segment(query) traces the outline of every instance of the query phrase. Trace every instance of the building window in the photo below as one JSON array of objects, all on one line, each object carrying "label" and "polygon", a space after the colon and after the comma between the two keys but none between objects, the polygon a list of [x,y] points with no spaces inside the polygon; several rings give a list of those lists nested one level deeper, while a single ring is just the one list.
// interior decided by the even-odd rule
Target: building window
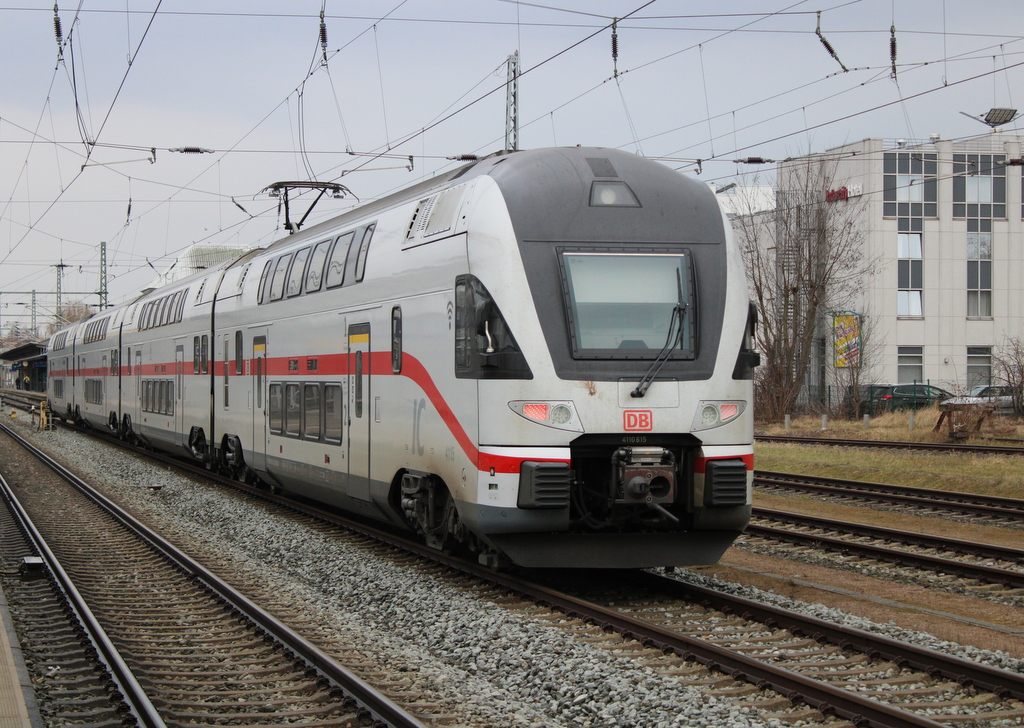
[{"label": "building window", "polygon": [[[992,241],[990,232],[967,232],[967,317],[988,318],[992,316],[992,256],[991,251]],[[968,220],[975,225],[980,221]],[[979,222],[990,222],[990,220],[983,220]]]},{"label": "building window", "polygon": [[923,202],[924,197],[923,193],[924,179],[923,175],[918,174],[916,175],[897,175],[897,202]]},{"label": "building window", "polygon": [[1006,218],[1006,188],[1005,155],[979,154],[953,154],[953,218]]},{"label": "building window", "polygon": [[897,379],[899,383],[907,383],[920,382],[924,381],[923,372],[923,347],[919,346],[898,346],[898,360]]},{"label": "building window", "polygon": [[978,385],[990,385],[992,368],[991,364],[992,358],[992,347],[969,347],[967,349],[967,384],[968,388],[972,388]]},{"label": "building window", "polygon": [[921,233],[898,233],[898,315],[905,316],[923,316],[922,300],[923,286],[923,263]]},{"label": "building window", "polygon": [[906,152],[885,152],[883,159],[883,213],[885,217],[937,217],[937,153]]}]

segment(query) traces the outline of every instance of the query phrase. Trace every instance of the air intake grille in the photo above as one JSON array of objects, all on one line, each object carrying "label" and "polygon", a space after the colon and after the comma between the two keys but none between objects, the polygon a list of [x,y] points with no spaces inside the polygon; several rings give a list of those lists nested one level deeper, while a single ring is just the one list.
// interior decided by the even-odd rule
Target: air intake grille
[{"label": "air intake grille", "polygon": [[747,496],[747,470],[744,462],[738,459],[734,460],[712,460],[707,463],[704,486],[704,506],[738,506],[746,504]]},{"label": "air intake grille", "polygon": [[565,508],[569,506],[572,472],[567,463],[533,462],[522,462],[521,467],[519,493],[517,505],[521,508]]}]

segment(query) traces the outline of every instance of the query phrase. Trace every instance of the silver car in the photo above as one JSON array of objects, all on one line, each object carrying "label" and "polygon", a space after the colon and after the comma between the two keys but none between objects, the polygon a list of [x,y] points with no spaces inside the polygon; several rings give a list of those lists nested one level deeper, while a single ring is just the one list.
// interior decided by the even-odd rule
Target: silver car
[{"label": "silver car", "polygon": [[944,401],[942,404],[979,405],[992,405],[997,413],[1005,415],[1014,414],[1013,395],[1013,387],[1006,385],[976,385],[964,396],[955,397]]}]

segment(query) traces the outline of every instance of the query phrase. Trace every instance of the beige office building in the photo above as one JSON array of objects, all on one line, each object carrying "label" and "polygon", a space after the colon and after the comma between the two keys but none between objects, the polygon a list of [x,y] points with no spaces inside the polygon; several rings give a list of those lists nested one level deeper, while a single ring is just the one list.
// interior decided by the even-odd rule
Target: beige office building
[{"label": "beige office building", "polygon": [[[780,202],[796,168],[810,160],[835,162],[830,189],[821,191],[822,205],[849,205],[863,240],[863,260],[867,267],[859,290],[842,308],[863,316],[865,369],[861,384],[927,381],[952,391],[962,391],[975,384],[991,382],[994,356],[1009,339],[1024,337],[1024,201],[1020,161],[1024,137],[996,131],[973,138],[947,141],[934,134],[929,141],[868,139],[779,164],[777,188]],[[831,320],[824,320],[819,338],[820,351],[808,375],[809,400],[821,399],[820,386],[832,380],[826,368],[836,366],[836,341]]]}]

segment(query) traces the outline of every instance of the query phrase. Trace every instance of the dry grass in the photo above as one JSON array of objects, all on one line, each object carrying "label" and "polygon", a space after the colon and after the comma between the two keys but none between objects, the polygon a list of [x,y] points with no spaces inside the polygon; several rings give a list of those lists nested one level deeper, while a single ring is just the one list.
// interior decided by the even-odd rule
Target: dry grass
[{"label": "dry grass", "polygon": [[[928,488],[1024,498],[1024,456],[987,456],[931,453],[877,449],[760,443],[756,444],[756,464],[758,469],[907,485]],[[782,423],[759,425],[756,434],[922,442],[951,442],[945,424],[940,432],[932,431],[941,414],[936,406],[915,412],[913,431],[908,428],[909,412],[888,413],[872,418],[866,430],[862,420],[829,420],[825,431],[821,431],[821,416],[794,417],[788,432]],[[956,442],[1004,445],[1024,445],[1024,421],[990,415],[976,435]]]},{"label": "dry grass", "polygon": [[[784,423],[758,423],[757,434],[814,437],[824,437],[921,442],[951,442],[945,421],[940,432],[932,432],[941,414],[937,407],[919,409],[914,415],[914,429],[909,429],[910,412],[885,413],[871,418],[869,427],[865,429],[863,419],[849,420],[829,419],[826,431],[821,429],[822,421],[820,416],[805,416],[792,418],[790,430],[785,429]],[[981,444],[996,444],[1024,446],[1024,421],[1016,418],[993,415],[985,418],[978,432],[972,432],[975,421],[959,415],[956,424],[964,426],[958,430],[970,436],[954,441]],[[1001,442],[1005,439],[1020,442]]]}]

